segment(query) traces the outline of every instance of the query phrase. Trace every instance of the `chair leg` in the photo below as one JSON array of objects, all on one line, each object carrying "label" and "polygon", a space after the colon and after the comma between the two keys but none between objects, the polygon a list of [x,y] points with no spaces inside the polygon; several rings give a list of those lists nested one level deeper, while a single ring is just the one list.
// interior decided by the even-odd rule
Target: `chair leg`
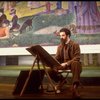
[{"label": "chair leg", "polygon": [[62,80],[59,84],[60,88],[61,87],[69,80],[67,80],[69,73],[68,71],[66,75],[64,78],[64,80]]}]

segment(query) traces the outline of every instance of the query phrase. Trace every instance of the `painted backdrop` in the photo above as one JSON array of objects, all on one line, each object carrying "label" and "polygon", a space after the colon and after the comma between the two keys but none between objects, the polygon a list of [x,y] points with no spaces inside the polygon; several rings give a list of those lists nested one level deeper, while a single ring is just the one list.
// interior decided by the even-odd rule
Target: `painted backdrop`
[{"label": "painted backdrop", "polygon": [[27,46],[35,44],[47,45],[48,46],[56,45],[60,42],[59,40],[59,36],[57,33],[62,27],[66,27],[70,29],[72,33],[71,38],[80,44],[100,44],[100,38],[99,40],[100,32],[100,2],[92,1],[87,2],[85,1],[60,1],[14,1],[1,1],[0,4],[0,47],[20,47]]}]

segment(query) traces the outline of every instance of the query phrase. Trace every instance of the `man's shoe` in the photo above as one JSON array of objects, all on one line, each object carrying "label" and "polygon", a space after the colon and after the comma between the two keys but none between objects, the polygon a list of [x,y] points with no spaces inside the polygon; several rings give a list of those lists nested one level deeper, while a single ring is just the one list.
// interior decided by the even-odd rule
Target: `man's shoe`
[{"label": "man's shoe", "polygon": [[55,85],[55,90],[57,94],[62,92],[61,91],[60,89],[61,89],[59,85],[57,85],[56,87]]},{"label": "man's shoe", "polygon": [[80,94],[79,93],[78,88],[73,86],[72,89],[72,96],[75,98],[80,98]]},{"label": "man's shoe", "polygon": [[55,86],[56,93],[61,93],[61,90],[64,84],[67,83],[66,79],[62,80],[61,80],[58,85]]}]

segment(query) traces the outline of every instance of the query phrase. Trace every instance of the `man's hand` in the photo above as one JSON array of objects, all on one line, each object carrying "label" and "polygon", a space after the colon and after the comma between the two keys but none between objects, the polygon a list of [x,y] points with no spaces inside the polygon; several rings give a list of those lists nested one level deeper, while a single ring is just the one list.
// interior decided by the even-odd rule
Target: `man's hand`
[{"label": "man's hand", "polygon": [[61,63],[61,66],[55,67],[52,69],[57,72],[59,70],[63,70],[67,68],[68,64],[66,61],[65,63]]},{"label": "man's hand", "polygon": [[64,67],[68,66],[68,63],[67,62],[63,63],[60,65]]},{"label": "man's hand", "polygon": [[66,65],[66,63],[62,63],[61,66],[65,67]]},{"label": "man's hand", "polygon": [[65,68],[69,65],[68,64],[66,61],[65,63],[61,63],[62,69],[67,69]]}]

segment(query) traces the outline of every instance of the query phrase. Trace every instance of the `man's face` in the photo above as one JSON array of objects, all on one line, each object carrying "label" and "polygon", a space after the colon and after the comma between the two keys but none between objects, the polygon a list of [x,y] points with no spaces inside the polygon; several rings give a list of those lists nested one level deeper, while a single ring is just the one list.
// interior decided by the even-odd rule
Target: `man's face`
[{"label": "man's face", "polygon": [[59,35],[60,35],[61,43],[64,44],[66,43],[68,36],[64,33],[66,32],[60,32]]}]

